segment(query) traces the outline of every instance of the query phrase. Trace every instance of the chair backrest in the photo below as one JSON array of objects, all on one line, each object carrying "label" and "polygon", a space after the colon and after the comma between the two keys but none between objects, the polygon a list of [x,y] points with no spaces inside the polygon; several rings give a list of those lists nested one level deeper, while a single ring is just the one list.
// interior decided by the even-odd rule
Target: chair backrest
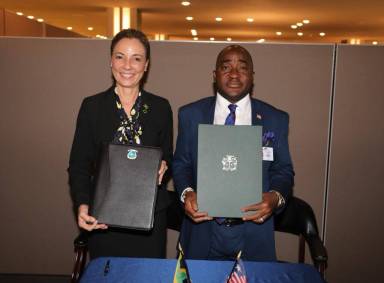
[{"label": "chair backrest", "polygon": [[285,232],[297,235],[299,236],[299,253],[298,261],[302,263],[305,257],[305,242],[307,242],[310,252],[311,257],[315,266],[323,277],[327,264],[328,258],[326,249],[320,238],[314,213],[310,205],[303,200],[292,196],[282,211],[275,216],[275,231]]},{"label": "chair backrest", "polygon": [[286,232],[298,235],[302,235],[306,238],[319,235],[315,216],[313,211],[310,205],[303,200],[299,198],[292,196],[289,200],[284,210],[279,213],[275,216],[275,231]]}]

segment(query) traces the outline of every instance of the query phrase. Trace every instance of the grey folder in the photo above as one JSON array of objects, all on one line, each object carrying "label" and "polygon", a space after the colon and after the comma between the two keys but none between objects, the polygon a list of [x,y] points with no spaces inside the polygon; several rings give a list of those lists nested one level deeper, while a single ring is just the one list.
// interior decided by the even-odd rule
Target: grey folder
[{"label": "grey folder", "polygon": [[261,202],[262,192],[262,126],[234,126],[212,125],[199,125],[198,134],[198,159],[197,182],[197,201],[199,210],[208,212],[209,216],[238,218],[244,216],[240,208],[250,204]]},{"label": "grey folder", "polygon": [[110,144],[102,149],[102,151],[98,175],[96,182],[96,188],[93,206],[92,207],[92,215],[97,219],[99,223],[104,223],[110,226],[142,230],[149,230],[153,228],[154,211],[156,201],[158,172],[162,156],[161,148]]}]

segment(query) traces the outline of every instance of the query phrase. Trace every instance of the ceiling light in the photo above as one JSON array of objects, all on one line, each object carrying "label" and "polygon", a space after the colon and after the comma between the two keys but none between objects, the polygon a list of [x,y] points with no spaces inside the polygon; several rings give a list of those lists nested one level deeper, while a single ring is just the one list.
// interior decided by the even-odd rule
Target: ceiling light
[{"label": "ceiling light", "polygon": [[282,34],[283,33],[279,31],[275,33],[277,34],[275,35],[281,36]]},{"label": "ceiling light", "polygon": [[303,23],[298,22],[298,23],[295,24],[299,27],[303,26]]},{"label": "ceiling light", "polygon": [[297,29],[297,26],[295,25],[291,25],[292,30],[293,29]]},{"label": "ceiling light", "polygon": [[247,18],[247,22],[253,22],[255,20],[252,18]]},{"label": "ceiling light", "polygon": [[214,41],[216,39],[214,37],[210,37],[210,41]]},{"label": "ceiling light", "polygon": [[193,20],[193,17],[192,16],[188,16],[187,15],[186,20],[191,21]]},{"label": "ceiling light", "polygon": [[193,40],[197,41],[198,39],[198,37],[193,37]]},{"label": "ceiling light", "polygon": [[259,43],[262,43],[266,41],[264,40],[266,39],[262,38],[256,41]]},{"label": "ceiling light", "polygon": [[228,37],[227,40],[228,41],[232,41],[232,38]]},{"label": "ceiling light", "polygon": [[219,22],[220,22],[224,19],[221,17],[216,17],[215,20]]},{"label": "ceiling light", "polygon": [[188,1],[184,1],[180,3],[182,4],[181,5],[185,6],[189,6],[191,3]]},{"label": "ceiling light", "polygon": [[373,41],[372,43],[373,45],[377,45],[379,43],[377,41]]},{"label": "ceiling light", "polygon": [[17,15],[22,16],[24,14],[21,12],[16,12]]},{"label": "ceiling light", "polygon": [[91,27],[86,28],[90,31],[94,31],[92,30],[95,28]]},{"label": "ceiling light", "polygon": [[70,26],[66,28],[68,30],[72,30],[73,28]]},{"label": "ceiling light", "polygon": [[324,38],[325,34],[324,32],[320,32],[319,34],[322,38],[323,36]]},{"label": "ceiling light", "polygon": [[40,18],[38,18],[37,21],[40,22],[44,22],[44,19]]},{"label": "ceiling light", "polygon": [[101,35],[97,34],[96,37],[97,38],[101,38]]},{"label": "ceiling light", "polygon": [[30,15],[26,17],[29,19],[34,19],[34,16]]},{"label": "ceiling light", "polygon": [[191,29],[191,32],[192,36],[197,36],[197,31],[195,29]]},{"label": "ceiling light", "polygon": [[306,19],[305,18],[302,22],[305,24],[309,24],[310,22],[310,20]]},{"label": "ceiling light", "polygon": [[298,32],[297,35],[299,36],[303,36],[303,32]]}]

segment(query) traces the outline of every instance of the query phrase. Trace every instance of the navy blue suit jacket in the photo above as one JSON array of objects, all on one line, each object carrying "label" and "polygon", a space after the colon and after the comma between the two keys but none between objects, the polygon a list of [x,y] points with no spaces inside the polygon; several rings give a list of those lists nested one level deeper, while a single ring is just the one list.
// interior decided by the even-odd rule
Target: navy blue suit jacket
[{"label": "navy blue suit jacket", "polygon": [[[274,155],[274,161],[263,161],[263,192],[267,192],[272,189],[278,191],[287,199],[292,194],[293,178],[294,174],[288,146],[288,126],[289,118],[288,114],[271,106],[259,100],[251,98],[252,116],[252,125],[263,125],[263,133],[271,133],[275,136],[268,146],[273,147]],[[196,188],[198,124],[213,124],[216,98],[212,96],[184,106],[179,109],[178,121],[178,135],[173,164],[173,179],[179,196],[185,188],[191,187],[198,192]],[[262,224],[246,221],[244,237],[245,243],[242,258],[249,260],[260,260],[264,261],[275,260],[274,225],[272,216]],[[207,258],[210,249],[211,221],[197,224],[185,216],[180,234],[180,241],[187,258],[198,259]]]}]

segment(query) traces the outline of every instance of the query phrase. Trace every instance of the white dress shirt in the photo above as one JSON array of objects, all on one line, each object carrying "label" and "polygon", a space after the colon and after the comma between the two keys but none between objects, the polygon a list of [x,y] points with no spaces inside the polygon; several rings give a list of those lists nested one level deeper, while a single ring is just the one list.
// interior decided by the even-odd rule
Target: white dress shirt
[{"label": "white dress shirt", "polygon": [[214,125],[224,125],[226,119],[230,112],[228,105],[232,104],[236,104],[237,106],[235,114],[236,114],[235,125],[252,125],[252,115],[251,102],[250,95],[248,94],[240,100],[235,103],[232,103],[223,97],[221,94],[217,93],[216,100],[214,118]]}]

